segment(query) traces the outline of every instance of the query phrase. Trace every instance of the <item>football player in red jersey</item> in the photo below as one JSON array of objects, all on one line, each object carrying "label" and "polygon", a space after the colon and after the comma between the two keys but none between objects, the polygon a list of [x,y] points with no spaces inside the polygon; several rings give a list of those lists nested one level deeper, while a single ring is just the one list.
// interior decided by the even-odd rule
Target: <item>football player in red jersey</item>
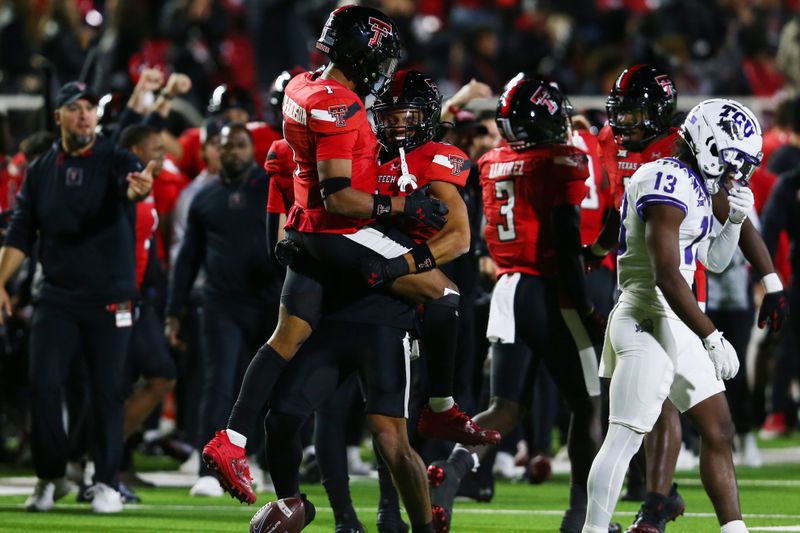
[{"label": "football player in red jersey", "polygon": [[[487,336],[492,340],[491,407],[474,418],[484,425],[504,433],[514,428],[530,401],[532,379],[540,360],[546,364],[573,412],[568,446],[572,468],[570,506],[562,519],[561,532],[580,532],[586,509],[586,481],[591,463],[599,444],[599,384],[596,355],[580,356],[563,316],[576,314],[597,337],[605,321],[596,314],[588,296],[581,257],[579,205],[585,196],[588,173],[586,156],[569,142],[569,104],[557,86],[544,80],[519,77],[508,84],[498,103],[496,121],[507,146],[488,152],[478,161],[486,219],[486,241],[498,270],[498,280],[493,293]],[[477,467],[478,458],[486,454],[486,449],[457,446],[446,461],[435,461],[429,468],[429,481],[437,531],[448,532],[454,498],[463,475]],[[562,311],[560,303],[563,297],[572,309]]]},{"label": "football player in red jersey", "polygon": [[[603,166],[608,175],[615,207],[619,207],[628,180],[640,165],[673,154],[678,132],[670,123],[677,105],[677,91],[670,77],[659,69],[650,65],[634,65],[621,73],[607,100],[609,123],[599,133]],[[633,525],[628,529],[628,533],[644,533],[663,532],[667,521],[673,520],[683,513],[684,503],[672,482],[672,478],[681,444],[681,430],[678,412],[670,402],[665,402],[660,416],[653,429],[645,438],[647,492],[642,506]],[[742,228],[740,247],[756,272],[760,274],[769,295],[759,314],[759,320],[772,314],[783,317],[789,310],[779,305],[784,292],[762,239],[748,219]],[[585,248],[586,257],[592,260],[601,260],[610,249],[614,247],[619,233],[619,211],[612,211],[594,244]],[[715,217],[722,222],[727,219],[728,205],[726,192],[712,196]],[[699,302],[705,303],[705,273],[698,268],[695,278],[695,290]],[[775,329],[781,320],[768,324]]]},{"label": "football player in red jersey", "polygon": [[[360,95],[381,94],[391,81],[401,49],[395,25],[385,14],[375,9],[348,5],[332,12],[316,46],[332,60],[324,70],[295,76],[286,87],[283,105],[285,138],[293,150],[296,169],[294,176],[295,202],[289,214],[286,233],[291,238],[276,250],[277,258],[289,266],[281,300],[277,329],[249,364],[226,430],[219,431],[204,449],[203,458],[216,471],[224,488],[242,501],[255,502],[244,452],[246,434],[250,432],[281,371],[308,338],[324,312],[323,284],[318,280],[335,272],[342,281],[357,271],[365,258],[379,254],[405,255],[418,276],[405,276],[392,283],[392,291],[428,306],[426,320],[437,335],[449,336],[458,320],[451,297],[458,289],[439,271],[434,269],[433,258],[407,237],[393,238],[374,227],[363,228],[370,219],[381,221],[399,214],[438,228],[444,225],[447,210],[443,202],[427,196],[422,189],[401,198],[373,193],[376,183],[375,138],[368,121]],[[496,433],[482,431],[454,405],[452,397],[430,398],[429,416],[436,421],[427,426],[437,431],[428,435],[475,443],[496,441]]]}]

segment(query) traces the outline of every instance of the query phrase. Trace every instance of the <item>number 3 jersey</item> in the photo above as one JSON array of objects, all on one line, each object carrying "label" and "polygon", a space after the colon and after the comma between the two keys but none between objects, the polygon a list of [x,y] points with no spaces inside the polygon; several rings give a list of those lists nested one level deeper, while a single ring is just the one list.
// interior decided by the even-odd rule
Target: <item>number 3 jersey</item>
[{"label": "number 3 jersey", "polygon": [[692,285],[696,264],[698,247],[709,235],[713,220],[711,201],[703,180],[681,161],[673,158],[663,158],[640,167],[633,175],[622,199],[620,241],[618,251],[618,281],[622,294],[620,298],[652,308],[666,316],[675,317],[674,313],[655,284],[654,272],[645,239],[646,207],[656,205],[668,205],[681,210],[685,214],[680,226],[679,244],[680,248],[680,271],[688,286]]},{"label": "number 3 jersey", "polygon": [[586,155],[575,147],[567,145],[545,145],[518,152],[508,147],[497,148],[486,153],[478,162],[486,222],[485,235],[490,253],[498,268],[497,275],[516,272],[547,277],[557,277],[557,270],[551,222],[551,211],[553,207],[566,204],[579,206],[586,195],[586,182],[589,172]]}]

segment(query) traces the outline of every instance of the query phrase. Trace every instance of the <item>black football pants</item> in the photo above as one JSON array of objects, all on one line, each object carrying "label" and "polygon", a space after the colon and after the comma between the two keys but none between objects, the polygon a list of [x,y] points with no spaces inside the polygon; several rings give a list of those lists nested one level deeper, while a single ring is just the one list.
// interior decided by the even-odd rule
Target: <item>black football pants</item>
[{"label": "black football pants", "polygon": [[36,305],[32,319],[29,376],[31,393],[32,447],[36,476],[43,479],[63,477],[65,473],[68,449],[62,414],[64,384],[79,352],[85,358],[91,401],[91,455],[95,464],[95,480],[116,488],[122,448],[123,414],[126,381],[124,371],[132,327],[116,327],[115,315],[102,305],[68,305],[43,302]]}]

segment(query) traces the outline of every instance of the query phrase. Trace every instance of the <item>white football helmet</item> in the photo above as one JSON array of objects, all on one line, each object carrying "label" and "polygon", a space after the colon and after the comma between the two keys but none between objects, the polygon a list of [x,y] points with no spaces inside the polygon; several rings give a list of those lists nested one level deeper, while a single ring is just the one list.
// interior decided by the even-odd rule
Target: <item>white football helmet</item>
[{"label": "white football helmet", "polygon": [[762,132],[759,122],[752,111],[735,100],[714,98],[701,102],[690,111],[680,129],[680,134],[696,157],[698,165],[710,194],[715,194],[719,189],[722,175],[729,169],[733,170],[733,179],[743,186],[747,186],[749,178],[762,161]]}]

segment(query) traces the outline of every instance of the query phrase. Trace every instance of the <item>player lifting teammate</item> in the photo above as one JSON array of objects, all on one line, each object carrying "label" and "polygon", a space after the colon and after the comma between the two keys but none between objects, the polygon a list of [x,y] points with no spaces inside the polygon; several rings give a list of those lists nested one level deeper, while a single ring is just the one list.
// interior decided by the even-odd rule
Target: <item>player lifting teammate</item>
[{"label": "player lifting teammate", "polygon": [[[397,214],[440,229],[445,222],[446,207],[420,190],[402,198],[371,194],[376,185],[375,139],[366,117],[362,96],[381,94],[391,81],[400,52],[400,43],[394,23],[378,9],[347,5],[332,12],[316,45],[332,61],[323,71],[295,76],[286,87],[283,105],[285,138],[293,151],[297,170],[295,174],[295,204],[289,213],[286,234],[292,239],[276,252],[288,264],[297,256],[305,257],[304,263],[346,276],[358,270],[366,258],[383,253],[406,256],[410,271],[422,274],[402,277],[391,284],[392,291],[426,305],[426,320],[432,340],[424,339],[429,346],[451,346],[457,334],[457,288],[435,267],[435,261],[428,248],[403,246],[375,228],[365,226],[370,219],[384,220]],[[226,430],[219,431],[204,449],[204,458],[217,473],[224,488],[243,501],[255,501],[244,451],[245,441],[282,370],[311,333],[323,314],[323,285],[307,270],[302,272],[291,267],[287,269],[276,330],[250,363]],[[430,398],[429,421],[420,424],[434,431],[427,435],[472,443],[495,442],[497,434],[480,430],[453,403],[451,394]],[[431,353],[431,357],[443,357],[442,371],[453,373],[453,352]],[[447,384],[446,376],[436,376]]]}]

